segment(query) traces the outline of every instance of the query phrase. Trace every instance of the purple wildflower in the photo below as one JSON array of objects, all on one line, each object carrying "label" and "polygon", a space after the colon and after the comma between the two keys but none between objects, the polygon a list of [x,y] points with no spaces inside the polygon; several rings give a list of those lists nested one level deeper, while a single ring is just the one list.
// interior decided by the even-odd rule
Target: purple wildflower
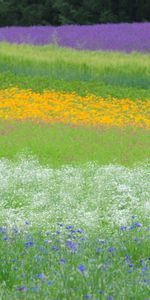
[{"label": "purple wildflower", "polygon": [[115,249],[114,247],[110,247],[109,249],[108,247],[108,252],[113,253]]},{"label": "purple wildflower", "polygon": [[142,225],[142,224],[138,222],[134,222],[134,226],[137,227],[141,227]]},{"label": "purple wildflower", "polygon": [[120,229],[122,231],[124,231],[128,228],[125,226],[121,226]]},{"label": "purple wildflower", "polygon": [[0,232],[3,234],[7,233],[6,232],[6,228],[4,227],[0,227]]},{"label": "purple wildflower", "polygon": [[51,234],[50,233],[50,230],[48,230],[44,233],[47,235]]},{"label": "purple wildflower", "polygon": [[45,275],[43,274],[36,274],[36,277],[40,279],[44,279],[45,277]]},{"label": "purple wildflower", "polygon": [[25,243],[25,248],[28,248],[34,245],[35,244],[31,241],[29,241]]},{"label": "purple wildflower", "polygon": [[86,294],[85,297],[85,299],[90,299],[91,297],[91,295],[90,294]]},{"label": "purple wildflower", "polygon": [[144,267],[140,269],[142,270],[140,271],[144,272],[148,270],[148,268],[146,267]]},{"label": "purple wildflower", "polygon": [[63,258],[62,258],[59,260],[60,264],[65,264],[66,262],[67,261]]},{"label": "purple wildflower", "polygon": [[78,267],[77,267],[80,272],[83,273],[85,269],[86,268],[82,265],[78,265]]},{"label": "purple wildflower", "polygon": [[21,286],[15,289],[18,291],[26,291],[26,287],[25,286]]},{"label": "purple wildflower", "polygon": [[104,251],[103,250],[102,248],[96,248],[96,253],[100,253]]},{"label": "purple wildflower", "polygon": [[135,215],[131,215],[131,217],[133,220],[136,216]]},{"label": "purple wildflower", "polygon": [[54,244],[52,247],[52,250],[57,251],[60,249],[56,246]]},{"label": "purple wildflower", "polygon": [[149,42],[150,22],[144,22],[142,23],[133,23],[109,24],[85,25],[74,25],[52,26],[32,26],[28,27],[14,26],[10,27],[0,28],[0,41],[6,41],[10,43],[43,45],[53,43],[53,36],[55,35],[59,47],[67,47],[85,50],[117,51],[120,51],[129,53],[133,51],[144,52],[150,52],[150,40]]},{"label": "purple wildflower", "polygon": [[67,228],[65,229],[69,230],[73,228],[73,226],[69,225],[65,227]]}]

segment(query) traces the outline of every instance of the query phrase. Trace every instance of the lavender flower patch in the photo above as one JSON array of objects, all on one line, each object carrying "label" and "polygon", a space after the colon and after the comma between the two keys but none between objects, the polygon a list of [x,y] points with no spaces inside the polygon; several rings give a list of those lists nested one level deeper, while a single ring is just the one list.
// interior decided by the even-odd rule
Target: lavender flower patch
[{"label": "lavender flower patch", "polygon": [[0,41],[5,41],[11,43],[40,45],[53,44],[57,45],[61,47],[68,47],[83,50],[92,50],[115,51],[120,51],[129,53],[133,51],[150,53],[150,25],[149,21],[144,23],[134,23],[130,24],[126,23],[116,24],[85,25],[73,25],[55,26],[57,27],[49,26],[43,26],[21,27],[10,27],[0,28]]}]

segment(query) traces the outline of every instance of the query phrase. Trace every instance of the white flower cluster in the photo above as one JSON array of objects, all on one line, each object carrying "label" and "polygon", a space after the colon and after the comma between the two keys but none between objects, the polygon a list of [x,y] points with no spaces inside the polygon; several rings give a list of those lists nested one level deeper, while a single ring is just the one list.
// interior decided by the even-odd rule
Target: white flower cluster
[{"label": "white flower cluster", "polygon": [[136,213],[144,216],[148,213],[150,206],[149,202],[150,186],[150,168],[148,162],[137,165],[131,168],[115,165],[100,166],[93,163],[89,163],[81,167],[64,166],[59,169],[41,166],[35,158],[22,156],[15,162],[4,159],[0,159],[0,223],[11,226],[14,225],[21,226],[26,219],[35,226],[42,226],[46,227],[49,223],[53,224],[59,221],[76,226],[90,229],[101,228],[106,225],[108,228],[114,226],[126,225],[132,213]]}]

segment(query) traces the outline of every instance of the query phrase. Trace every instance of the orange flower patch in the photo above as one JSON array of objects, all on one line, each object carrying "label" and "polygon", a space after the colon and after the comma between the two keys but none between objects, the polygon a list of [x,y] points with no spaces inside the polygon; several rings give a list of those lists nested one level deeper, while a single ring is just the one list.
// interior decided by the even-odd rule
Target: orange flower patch
[{"label": "orange flower patch", "polygon": [[150,100],[144,101],[140,100],[134,101],[127,99],[117,99],[113,97],[110,97],[106,99],[93,95],[89,95],[82,97],[75,93],[71,93],[52,91],[45,91],[41,93],[34,92],[30,89],[26,90],[20,90],[17,88],[9,88],[11,89],[0,90],[0,118],[11,120],[24,120],[31,119],[35,121],[41,120],[47,122],[54,123],[58,122],[68,124],[90,126],[96,126],[103,125],[108,127],[111,126],[123,127],[130,126],[150,128]]}]

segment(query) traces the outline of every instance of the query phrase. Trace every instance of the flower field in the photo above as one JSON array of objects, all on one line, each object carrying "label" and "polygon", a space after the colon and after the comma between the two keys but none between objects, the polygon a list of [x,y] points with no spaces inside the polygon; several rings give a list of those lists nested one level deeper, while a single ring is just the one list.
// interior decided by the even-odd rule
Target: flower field
[{"label": "flower field", "polygon": [[52,26],[47,26],[15,27],[6,27],[0,29],[0,41],[6,41],[10,43],[25,44],[44,45],[49,44],[53,44],[57,45],[61,47],[68,47],[83,50],[92,50],[115,51],[120,51],[129,53],[133,51],[143,52],[150,53],[150,25],[148,21],[143,23],[135,23],[129,24],[125,23],[119,24],[113,24],[83,25],[74,25]]},{"label": "flower field", "polygon": [[94,95],[89,95],[82,97],[74,93],[71,94],[67,93],[46,91],[42,94],[38,93],[33,93],[32,90],[20,90],[13,88],[12,89],[2,90],[0,92],[0,118],[11,120],[25,120],[30,119],[34,121],[44,121],[53,124],[59,122],[59,123],[76,125],[93,126],[97,127],[102,126],[114,126],[118,127],[133,126],[137,127],[150,128],[150,121],[149,117],[150,111],[150,102],[148,101],[137,100],[136,102],[128,99],[122,99],[110,98],[106,99],[98,97]]},{"label": "flower field", "polygon": [[[27,299],[66,300],[100,299],[127,300],[150,300],[150,260],[149,253],[150,231],[150,156],[150,66],[148,30],[149,23],[139,24],[115,24],[88,26],[65,26],[57,27],[0,28],[0,102],[0,299],[5,300]],[[61,39],[59,46],[82,49],[82,51],[57,47],[57,44],[44,46],[49,43],[47,33],[54,30]],[[114,43],[112,30],[125,31],[130,37],[127,44],[127,39]],[[90,46],[78,47],[83,35]],[[144,34],[135,36],[135,31],[144,29]],[[83,51],[83,49],[92,50],[107,50],[106,52],[90,51]],[[106,42],[104,38],[107,30],[110,35]],[[92,30],[95,30],[95,35],[91,42]],[[100,42],[104,41],[103,48],[100,47]],[[138,52],[129,53],[134,50]],[[120,53],[115,50],[127,53]]]}]

